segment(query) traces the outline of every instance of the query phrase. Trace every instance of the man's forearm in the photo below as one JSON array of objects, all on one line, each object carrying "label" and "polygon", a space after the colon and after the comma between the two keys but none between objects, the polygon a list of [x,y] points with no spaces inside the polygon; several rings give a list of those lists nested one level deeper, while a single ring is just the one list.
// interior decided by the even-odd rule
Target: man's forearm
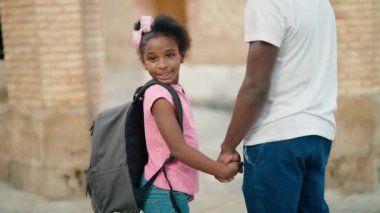
[{"label": "man's forearm", "polygon": [[223,152],[230,152],[235,150],[249,130],[251,126],[257,119],[267,99],[267,91],[254,86],[243,84],[239,91],[230,124],[227,131],[224,141],[221,146]]},{"label": "man's forearm", "polygon": [[279,48],[276,47],[268,43],[260,41],[250,42],[250,44],[248,52],[246,74],[243,82],[238,94],[230,124],[224,141],[221,147],[223,152],[233,152],[239,144],[257,119],[267,99],[270,88],[272,71],[274,66]]}]

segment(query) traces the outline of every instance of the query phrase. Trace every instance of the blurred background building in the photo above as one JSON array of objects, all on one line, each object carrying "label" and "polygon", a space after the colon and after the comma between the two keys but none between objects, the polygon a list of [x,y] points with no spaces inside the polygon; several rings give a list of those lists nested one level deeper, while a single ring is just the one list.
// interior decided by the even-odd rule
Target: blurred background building
[{"label": "blurred background building", "polygon": [[[135,46],[130,43],[133,24],[142,15],[153,15],[164,13],[177,17],[189,30],[192,40],[192,47],[183,66],[181,80],[194,104],[223,108],[230,110],[244,74],[247,46],[243,41],[243,28],[244,0],[229,1],[225,0],[106,0],[0,0],[0,134],[0,180],[22,189],[55,199],[83,194],[83,170],[88,166],[90,147],[88,128],[95,113],[107,106],[105,84],[107,73],[127,73],[128,79],[114,79],[128,84],[130,91],[112,91],[125,94],[128,101],[134,88],[145,81],[146,75],[138,60]],[[380,0],[332,0],[337,19],[339,56],[339,95],[337,116],[338,132],[329,163],[327,178],[328,187],[338,189],[347,193],[373,190],[380,182]]]}]

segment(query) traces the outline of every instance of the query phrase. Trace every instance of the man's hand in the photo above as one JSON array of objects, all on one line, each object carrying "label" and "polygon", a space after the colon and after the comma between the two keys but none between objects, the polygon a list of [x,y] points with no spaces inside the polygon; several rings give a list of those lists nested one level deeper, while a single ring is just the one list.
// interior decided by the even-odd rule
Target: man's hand
[{"label": "man's hand", "polygon": [[[217,160],[218,161],[226,165],[227,165],[232,162],[241,162],[241,159],[239,153],[235,150],[230,152],[226,152],[222,150],[221,151]],[[229,182],[233,180],[234,179],[233,177],[229,179],[223,179],[218,177],[214,177],[221,182]],[[243,172],[242,168],[241,166],[239,173],[241,173]]]}]

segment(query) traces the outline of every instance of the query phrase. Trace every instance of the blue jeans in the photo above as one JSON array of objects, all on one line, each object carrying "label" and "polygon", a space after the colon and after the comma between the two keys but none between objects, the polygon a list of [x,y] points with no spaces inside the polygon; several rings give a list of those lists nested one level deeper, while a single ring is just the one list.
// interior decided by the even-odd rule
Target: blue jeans
[{"label": "blue jeans", "polygon": [[306,136],[292,139],[244,147],[244,170],[243,191],[248,213],[273,213],[283,213],[301,212],[322,213],[329,212],[328,206],[324,199],[325,179],[325,168],[327,164],[332,142],[329,140],[319,136]]},{"label": "blue jeans", "polygon": [[[153,185],[152,185],[148,191],[148,192],[145,197],[143,208],[143,212],[146,213],[175,213],[175,210],[170,199],[169,192],[171,191],[167,190],[161,189]],[[185,193],[176,191],[174,191],[174,196],[179,208],[181,211],[181,213],[189,213],[189,208],[188,201],[189,195]],[[147,182],[143,175],[140,186],[142,187]]]}]

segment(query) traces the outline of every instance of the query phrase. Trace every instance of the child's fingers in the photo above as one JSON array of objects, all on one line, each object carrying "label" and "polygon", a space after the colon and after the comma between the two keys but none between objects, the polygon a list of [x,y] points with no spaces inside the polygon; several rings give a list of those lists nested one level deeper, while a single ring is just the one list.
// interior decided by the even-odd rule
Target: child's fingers
[{"label": "child's fingers", "polygon": [[235,164],[237,171],[236,169],[237,173],[243,173],[243,162],[232,162]]},{"label": "child's fingers", "polygon": [[217,179],[219,181],[224,183],[232,181],[234,178],[224,179],[214,176],[216,180]]},{"label": "child's fingers", "polygon": [[243,167],[244,163],[242,162],[241,161],[239,172],[240,173],[242,174],[243,172]]}]

